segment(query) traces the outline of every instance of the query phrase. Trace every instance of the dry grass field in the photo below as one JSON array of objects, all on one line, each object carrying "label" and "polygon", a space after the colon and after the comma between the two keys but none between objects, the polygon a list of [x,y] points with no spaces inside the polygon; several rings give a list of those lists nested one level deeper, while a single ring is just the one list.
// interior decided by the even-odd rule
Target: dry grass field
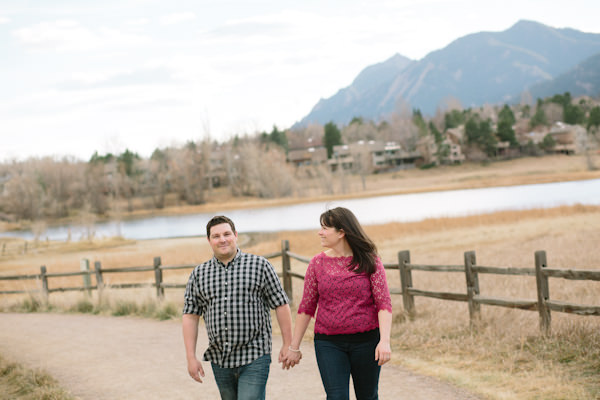
[{"label": "dry grass field", "polygon": [[[552,336],[546,337],[540,335],[537,312],[482,306],[482,321],[477,329],[470,329],[467,303],[416,297],[416,315],[412,320],[404,313],[401,296],[394,296],[393,361],[420,373],[441,378],[490,399],[600,399],[600,318],[592,316],[585,317],[552,312]],[[384,263],[397,263],[397,251],[410,250],[412,264],[462,265],[464,251],[476,251],[478,265],[506,267],[534,267],[534,251],[546,250],[549,266],[559,268],[600,269],[597,248],[600,241],[600,207],[579,205],[552,209],[503,212],[485,215],[370,226],[365,228],[376,243]],[[31,244],[26,255],[9,255],[0,258],[0,275],[39,273],[39,265],[45,265],[49,272],[77,271],[82,258],[101,262],[105,268],[150,265],[154,256],[161,256],[163,264],[172,265],[197,263],[210,258],[211,252],[205,238],[198,237],[162,240],[134,241],[115,239],[91,242]],[[484,166],[457,166],[424,171],[416,170],[375,177],[367,183],[368,194],[432,190],[599,178],[599,171],[588,171],[582,157],[548,157],[508,161]],[[240,246],[246,251],[263,254],[279,251],[281,240],[289,239],[292,252],[309,257],[321,251],[315,230],[251,235],[240,233]],[[488,275],[479,275],[481,292],[485,295],[536,300],[536,277]],[[550,297],[554,299],[596,306],[600,304],[599,283],[550,279]],[[462,293],[466,292],[464,274],[414,271],[413,286],[418,289]],[[107,282],[151,282],[154,276],[150,273],[106,276]],[[78,301],[80,293],[52,294],[50,300],[60,308]],[[171,283],[184,283],[190,271],[165,271],[164,280]],[[81,285],[80,278],[53,278],[51,286]],[[182,289],[167,290],[167,300],[180,307]],[[0,296],[0,308],[9,309],[18,301],[16,295]],[[400,288],[399,271],[389,270],[388,277],[390,287]],[[0,289],[28,287],[24,281],[0,282]],[[302,290],[302,282],[294,278],[294,300],[298,305]],[[293,260],[292,270],[303,274],[307,265]],[[234,206],[258,206],[258,201],[250,200],[245,203],[230,203]],[[112,290],[110,296],[133,296],[125,291]],[[172,214],[200,210],[168,209]],[[280,258],[274,258],[272,263],[281,270]],[[211,209],[208,203],[201,211]]]}]

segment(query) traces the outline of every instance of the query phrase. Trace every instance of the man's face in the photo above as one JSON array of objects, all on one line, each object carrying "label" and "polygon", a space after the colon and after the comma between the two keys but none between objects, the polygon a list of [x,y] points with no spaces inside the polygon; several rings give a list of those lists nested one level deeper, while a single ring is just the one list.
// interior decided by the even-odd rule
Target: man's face
[{"label": "man's face", "polygon": [[214,254],[221,262],[226,263],[233,259],[237,251],[237,233],[233,232],[231,227],[227,222],[210,227],[210,235],[208,239]]}]

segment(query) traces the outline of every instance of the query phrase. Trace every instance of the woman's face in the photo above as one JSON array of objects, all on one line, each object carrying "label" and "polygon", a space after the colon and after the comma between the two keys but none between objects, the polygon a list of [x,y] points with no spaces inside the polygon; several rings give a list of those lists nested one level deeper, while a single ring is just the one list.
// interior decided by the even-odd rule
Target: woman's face
[{"label": "woman's face", "polygon": [[344,233],[336,229],[336,228],[324,226],[322,225],[318,233],[321,241],[321,246],[325,247],[330,248],[334,247],[342,241],[344,237]]}]

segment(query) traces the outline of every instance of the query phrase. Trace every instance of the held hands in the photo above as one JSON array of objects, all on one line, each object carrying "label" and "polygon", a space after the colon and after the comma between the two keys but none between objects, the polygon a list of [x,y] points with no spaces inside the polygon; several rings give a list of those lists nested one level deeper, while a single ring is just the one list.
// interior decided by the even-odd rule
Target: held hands
[{"label": "held hands", "polygon": [[378,365],[381,366],[391,360],[391,351],[390,342],[380,341],[377,346],[375,352],[375,360],[378,361]]},{"label": "held hands", "polygon": [[288,369],[292,368],[299,363],[302,358],[302,352],[298,349],[294,349],[290,346],[286,346],[284,345],[280,352],[279,358],[279,362],[282,363],[282,369]]}]

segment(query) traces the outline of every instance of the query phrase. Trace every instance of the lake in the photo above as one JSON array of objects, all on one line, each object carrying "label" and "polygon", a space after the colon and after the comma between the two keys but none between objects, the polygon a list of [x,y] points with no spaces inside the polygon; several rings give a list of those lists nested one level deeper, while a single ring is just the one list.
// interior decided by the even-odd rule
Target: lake
[{"label": "lake", "polygon": [[[588,205],[600,205],[600,179],[589,180],[527,185],[393,195],[354,199],[337,200],[326,202],[314,202],[285,206],[250,209],[230,210],[221,212],[174,216],[154,217],[116,222],[99,223],[95,225],[96,237],[110,237],[119,235],[129,239],[154,239],[205,235],[206,223],[212,216],[222,214],[232,218],[239,233],[319,229],[319,217],[326,209],[341,206],[351,209],[363,225],[416,221],[431,218],[474,215],[506,210],[519,210],[539,208],[549,208],[565,205],[583,204]],[[50,227],[41,237],[53,240],[66,240],[70,232],[73,240],[78,240],[84,236],[86,228],[78,225]],[[10,236],[31,240],[35,236],[29,231],[0,232],[0,236]]]}]

